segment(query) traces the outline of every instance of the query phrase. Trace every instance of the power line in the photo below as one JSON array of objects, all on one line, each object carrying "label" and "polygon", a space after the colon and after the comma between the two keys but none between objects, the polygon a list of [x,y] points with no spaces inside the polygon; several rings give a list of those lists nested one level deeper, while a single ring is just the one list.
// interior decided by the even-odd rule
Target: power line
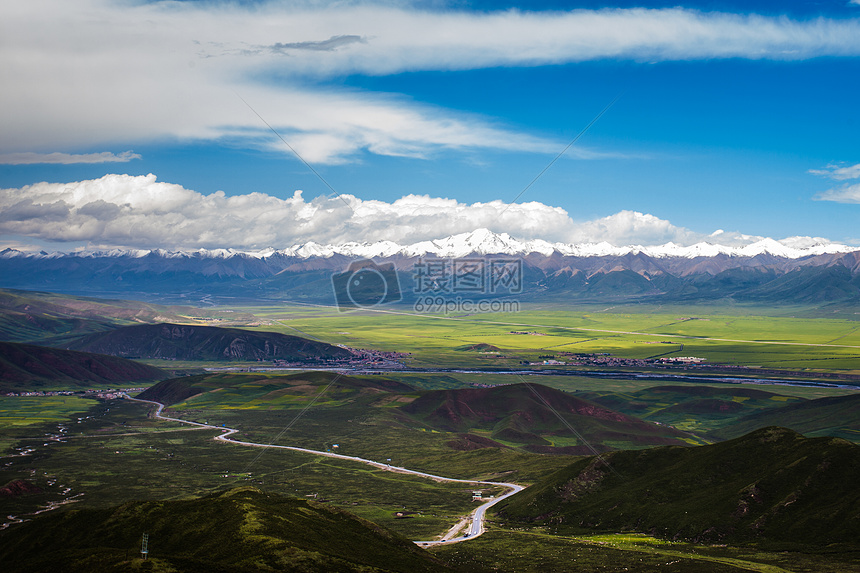
[{"label": "power line", "polygon": [[321,174],[314,169],[279,133],[274,127],[270,124],[240,95],[234,91],[237,96],[284,144],[307,168],[347,206],[350,210],[354,212],[354,210],[348,202],[344,199],[342,195],[338,192],[323,178]]},{"label": "power line", "polygon": [[540,178],[543,174],[551,168],[553,164],[565,154],[569,148],[575,144],[621,97],[624,92],[622,91],[606,106],[568,143],[566,147],[535,176],[530,183],[523,188],[520,192],[502,211],[497,217],[496,220],[500,219],[503,214]]},{"label": "power line", "polygon": [[549,410],[576,436],[578,440],[586,446],[596,456],[598,460],[609,468],[617,477],[622,477],[580,433],[541,395],[536,389],[519,374],[516,375],[542,403]]}]

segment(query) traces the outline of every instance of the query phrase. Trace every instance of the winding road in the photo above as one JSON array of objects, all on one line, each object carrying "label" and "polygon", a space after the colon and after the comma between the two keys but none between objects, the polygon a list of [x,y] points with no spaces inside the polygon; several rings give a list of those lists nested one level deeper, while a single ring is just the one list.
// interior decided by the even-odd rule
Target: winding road
[{"label": "winding road", "polygon": [[460,536],[447,539],[424,541],[413,541],[419,546],[426,547],[438,544],[449,544],[473,539],[483,534],[485,530],[486,513],[489,508],[523,489],[523,486],[511,483],[451,478],[390,465],[358,457],[338,454],[291,446],[264,444],[244,441],[232,438],[239,430],[222,426],[218,426],[165,416],[161,414],[165,406],[159,402],[134,398],[124,393],[125,398],[133,401],[150,404],[157,407],[154,416],[159,419],[181,423],[221,431],[214,439],[219,441],[251,447],[284,449],[366,464],[376,468],[397,473],[413,475],[439,481],[480,485],[500,486],[510,489],[506,493],[479,506],[471,515],[471,524],[467,532]]}]

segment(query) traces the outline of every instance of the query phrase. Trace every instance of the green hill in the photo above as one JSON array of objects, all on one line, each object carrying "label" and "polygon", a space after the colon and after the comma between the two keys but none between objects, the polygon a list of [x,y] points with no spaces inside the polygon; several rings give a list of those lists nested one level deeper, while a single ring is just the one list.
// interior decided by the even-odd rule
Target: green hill
[{"label": "green hill", "polygon": [[70,349],[133,358],[180,360],[229,361],[253,361],[278,359],[294,361],[337,359],[348,358],[351,354],[348,350],[325,343],[273,332],[255,332],[241,329],[161,323],[157,324],[142,324],[117,328],[110,331],[85,335],[63,346]]},{"label": "green hill", "polygon": [[562,531],[640,531],[665,538],[734,543],[759,542],[772,546],[807,545],[822,548],[838,543],[857,547],[860,534],[860,490],[856,488],[860,467],[860,446],[837,438],[807,438],[788,429],[769,427],[730,441],[692,448],[671,447],[607,453],[602,461],[594,456],[579,460],[502,503],[499,512],[506,521],[551,525]]},{"label": "green hill", "polygon": [[[83,509],[45,516],[1,533],[0,559],[6,572],[54,572],[168,571],[180,573],[236,573],[274,571],[295,572],[326,571],[351,572],[432,572],[449,570],[409,541],[389,531],[346,512],[324,504],[267,494],[248,486],[194,500],[155,502],[134,502],[110,509]],[[148,533],[149,561],[139,559],[143,533]]]},{"label": "green hill", "polygon": [[40,388],[69,385],[86,387],[95,384],[127,384],[137,382],[150,382],[167,378],[167,373],[157,368],[121,358],[90,353],[56,349],[26,344],[0,342],[0,390],[7,391],[32,390]]},{"label": "green hill", "polygon": [[405,384],[379,376],[358,377],[318,371],[283,375],[215,373],[184,377],[161,381],[136,397],[141,399],[159,402],[168,406],[184,401],[194,396],[215,390],[227,388],[235,388],[241,392],[244,401],[259,401],[272,400],[289,395],[306,396],[309,390],[315,395],[319,392],[319,388],[328,387],[325,395],[319,397],[319,402],[324,403],[333,399],[341,399],[359,394],[363,391],[386,392],[414,392],[413,388]]},{"label": "green hill", "polygon": [[[735,423],[739,418],[759,412],[781,409],[787,404],[804,403],[804,398],[781,395],[767,391],[735,385],[724,384],[716,386],[699,385],[693,386],[659,386],[632,392],[578,392],[578,396],[629,415],[716,437],[714,433],[718,429]],[[787,425],[779,423],[770,423],[748,428],[747,432],[766,425]],[[736,437],[746,431],[731,435]]]},{"label": "green hill", "polygon": [[530,451],[545,453],[590,454],[592,450],[578,438],[577,433],[601,451],[620,448],[632,448],[658,445],[683,444],[692,438],[684,432],[646,422],[592,403],[561,391],[537,384],[515,384],[485,388],[428,391],[410,403],[401,407],[401,411],[431,428],[464,434],[470,432],[490,438],[498,442],[521,446]]},{"label": "green hill", "polygon": [[851,395],[827,397],[788,405],[781,408],[754,413],[744,417],[718,431],[716,435],[723,438],[732,438],[762,427],[776,425],[786,427],[806,435],[840,437],[855,442],[860,441],[860,393]]}]

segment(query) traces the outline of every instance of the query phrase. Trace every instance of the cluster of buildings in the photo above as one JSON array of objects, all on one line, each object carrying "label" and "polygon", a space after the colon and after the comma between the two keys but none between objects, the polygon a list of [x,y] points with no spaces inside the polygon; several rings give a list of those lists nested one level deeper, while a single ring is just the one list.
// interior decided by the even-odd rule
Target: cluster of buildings
[{"label": "cluster of buildings", "polygon": [[541,360],[534,362],[523,362],[531,366],[552,365],[617,367],[650,368],[657,366],[688,366],[703,365],[708,361],[704,358],[690,356],[686,357],[666,357],[645,359],[625,358],[613,356],[608,353],[595,353],[591,354],[562,352],[558,355],[568,360],[546,357],[541,357]]},{"label": "cluster of buildings", "polygon": [[88,389],[76,391],[62,390],[31,391],[15,392],[7,392],[0,395],[11,397],[35,397],[58,396],[78,396],[103,399],[113,399],[122,397],[126,393],[131,393],[142,392],[149,387],[134,387],[136,388],[112,389]]},{"label": "cluster of buildings", "polygon": [[[353,348],[341,346],[352,353],[349,357],[334,359],[327,359],[324,366],[341,366],[346,367],[367,366],[383,368],[404,368],[403,360],[411,357],[411,353],[362,349]],[[305,368],[309,367],[308,362],[304,361],[273,360],[273,366],[277,368]]]}]

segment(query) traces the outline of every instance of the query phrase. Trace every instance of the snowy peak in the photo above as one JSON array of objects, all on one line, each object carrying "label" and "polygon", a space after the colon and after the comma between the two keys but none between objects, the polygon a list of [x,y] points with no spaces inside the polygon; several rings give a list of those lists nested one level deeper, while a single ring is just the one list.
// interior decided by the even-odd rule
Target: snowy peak
[{"label": "snowy peak", "polygon": [[[670,242],[662,245],[648,246],[636,245],[616,246],[607,242],[591,243],[551,243],[542,239],[519,240],[506,233],[496,233],[483,227],[470,232],[403,245],[387,240],[376,242],[350,242],[334,245],[311,241],[279,250],[271,247],[259,250],[217,249],[201,249],[186,251],[119,249],[75,252],[73,256],[92,257],[121,257],[140,258],[150,255],[171,259],[182,258],[225,259],[245,257],[263,260],[276,256],[305,259],[318,258],[330,258],[337,255],[351,258],[428,257],[455,258],[473,255],[524,255],[535,254],[549,256],[556,254],[569,257],[597,257],[634,255],[641,254],[660,259],[681,258],[689,259],[714,257],[719,255],[750,258],[765,255],[789,259],[798,259],[811,256],[852,252],[860,249],[814,237],[792,237],[780,240],[769,238],[743,236],[734,239],[735,245],[718,244],[716,234],[705,241],[686,246]],[[61,253],[34,253],[8,248],[0,252],[0,258],[30,257],[45,258],[65,256]]]}]

